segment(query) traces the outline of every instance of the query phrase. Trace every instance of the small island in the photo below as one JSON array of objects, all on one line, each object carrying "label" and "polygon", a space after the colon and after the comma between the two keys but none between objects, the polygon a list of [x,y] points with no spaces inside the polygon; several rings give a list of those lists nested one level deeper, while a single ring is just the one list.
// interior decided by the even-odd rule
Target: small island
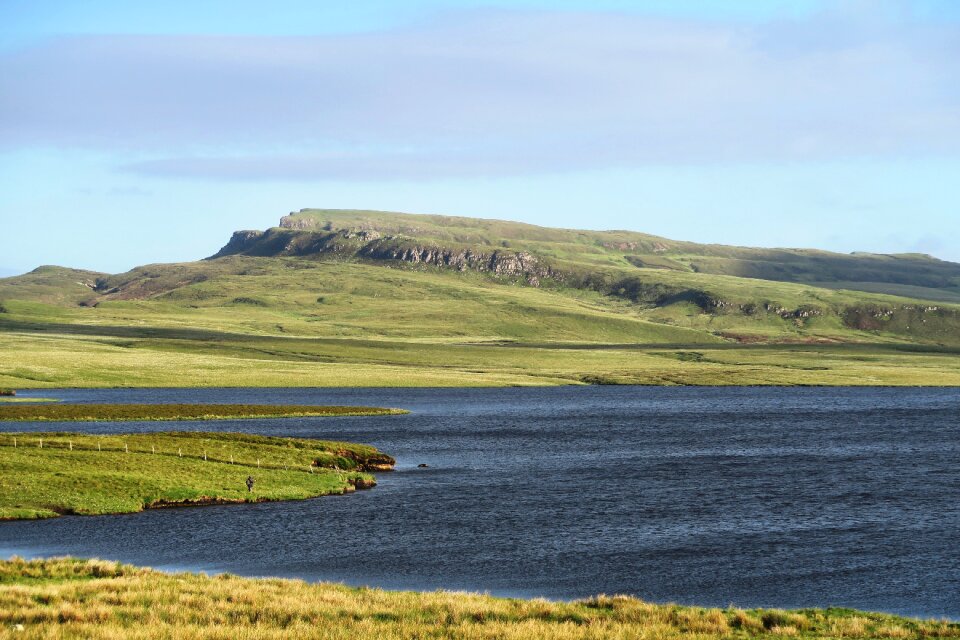
[{"label": "small island", "polygon": [[377,482],[370,472],[392,470],[395,460],[371,446],[350,443],[229,433],[180,432],[104,435],[59,432],[55,433],[0,433],[0,520],[48,518],[63,515],[94,515],[138,512],[148,508],[306,499],[373,487]]},{"label": "small island", "polygon": [[235,404],[69,404],[52,403],[32,406],[0,406],[0,421],[165,421],[255,419],[298,417],[333,417],[395,415],[409,413],[401,409],[353,406],[275,405]]}]

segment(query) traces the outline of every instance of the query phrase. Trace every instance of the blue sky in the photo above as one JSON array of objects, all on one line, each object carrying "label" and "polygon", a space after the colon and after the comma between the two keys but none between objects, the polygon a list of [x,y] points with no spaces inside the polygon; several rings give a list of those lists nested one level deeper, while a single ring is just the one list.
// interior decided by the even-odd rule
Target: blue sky
[{"label": "blue sky", "polygon": [[117,273],[143,263],[196,259],[214,253],[234,229],[271,227],[283,213],[304,207],[367,208],[511,219],[562,227],[630,229],[686,240],[760,246],[804,246],[842,251],[923,252],[960,262],[960,4],[952,1],[735,2],[413,1],[246,2],[4,1],[0,13],[0,276],[54,263]]}]

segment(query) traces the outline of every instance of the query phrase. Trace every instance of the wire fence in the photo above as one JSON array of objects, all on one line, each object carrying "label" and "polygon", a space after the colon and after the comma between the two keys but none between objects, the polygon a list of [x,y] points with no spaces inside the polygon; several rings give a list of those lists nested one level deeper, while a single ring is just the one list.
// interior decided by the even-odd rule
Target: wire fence
[{"label": "wire fence", "polygon": [[167,443],[160,444],[136,442],[132,448],[128,442],[120,442],[115,438],[106,438],[102,439],[82,438],[47,437],[28,434],[1,434],[0,439],[0,447],[8,447],[17,449],[56,450],[71,452],[92,452],[113,454],[120,453],[135,455],[162,456],[190,460],[200,460],[211,463],[236,465],[260,469],[299,471],[312,474],[319,471],[350,471],[336,467],[321,465],[318,458],[307,462],[303,460],[278,459],[275,455],[244,452],[224,452],[222,448],[208,447],[201,444]]}]

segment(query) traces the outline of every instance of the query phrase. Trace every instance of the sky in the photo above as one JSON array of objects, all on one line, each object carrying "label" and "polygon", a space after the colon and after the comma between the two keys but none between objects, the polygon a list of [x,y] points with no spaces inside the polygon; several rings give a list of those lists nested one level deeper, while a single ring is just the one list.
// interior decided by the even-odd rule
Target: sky
[{"label": "sky", "polygon": [[236,229],[265,229],[299,208],[357,208],[498,218],[557,227],[634,230],[682,240],[752,246],[813,247],[837,251],[920,252],[960,262],[960,3],[949,0],[732,1],[520,0],[306,1],[195,0],[142,3],[108,0],[0,0],[0,277],[51,263],[114,273],[147,263],[193,260],[214,254]]}]

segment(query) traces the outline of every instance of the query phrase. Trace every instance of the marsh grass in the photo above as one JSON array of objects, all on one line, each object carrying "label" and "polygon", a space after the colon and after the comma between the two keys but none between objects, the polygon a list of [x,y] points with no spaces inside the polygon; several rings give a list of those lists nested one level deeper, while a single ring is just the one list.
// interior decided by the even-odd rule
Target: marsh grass
[{"label": "marsh grass", "polygon": [[331,417],[388,415],[409,413],[405,410],[370,407],[344,406],[217,404],[51,404],[38,406],[0,406],[0,421],[159,421],[210,420],[297,417]]},{"label": "marsh grass", "polygon": [[[363,470],[369,466],[388,467],[394,461],[372,447],[348,443],[223,433],[175,432],[100,436],[71,433],[9,433],[0,435],[0,519],[46,518],[66,514],[88,515],[135,512],[161,506],[302,499],[354,491],[356,486],[372,486],[376,480]],[[248,475],[255,477],[255,489],[250,493],[244,483]]]},{"label": "marsh grass", "polygon": [[[102,640],[121,638],[314,638],[395,640],[403,638],[524,639],[692,639],[801,637],[808,638],[960,638],[959,624],[930,620],[924,621],[883,614],[835,609],[767,612],[763,610],[719,609],[651,604],[628,596],[600,596],[572,603],[497,598],[475,594],[446,592],[414,593],[275,579],[250,579],[227,575],[167,574],[100,560],[56,559],[27,561],[15,558],[0,563],[0,637],[32,638],[81,637]],[[13,632],[15,625],[22,625],[23,631]],[[766,626],[775,616],[777,624]]]}]

